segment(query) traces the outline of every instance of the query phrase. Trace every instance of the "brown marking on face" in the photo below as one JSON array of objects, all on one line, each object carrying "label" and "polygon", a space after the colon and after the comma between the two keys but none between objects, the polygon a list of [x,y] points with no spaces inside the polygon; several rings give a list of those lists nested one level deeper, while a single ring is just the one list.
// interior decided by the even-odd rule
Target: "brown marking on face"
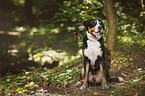
[{"label": "brown marking on face", "polygon": [[99,24],[102,25],[102,23],[103,22],[99,21]]},{"label": "brown marking on face", "polygon": [[95,27],[91,28],[90,27],[89,25],[88,30],[91,35],[91,31],[94,31],[95,29]]}]

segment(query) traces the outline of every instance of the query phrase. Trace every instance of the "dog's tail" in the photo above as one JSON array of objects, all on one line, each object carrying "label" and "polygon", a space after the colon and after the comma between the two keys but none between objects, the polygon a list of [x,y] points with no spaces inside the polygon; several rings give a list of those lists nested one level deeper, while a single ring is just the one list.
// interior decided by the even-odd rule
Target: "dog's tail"
[{"label": "dog's tail", "polygon": [[106,73],[106,78],[109,83],[114,82],[123,82],[124,80],[122,77],[110,76],[109,72]]},{"label": "dog's tail", "polygon": [[125,80],[121,77],[110,77],[109,79],[109,83],[112,82],[123,82]]}]

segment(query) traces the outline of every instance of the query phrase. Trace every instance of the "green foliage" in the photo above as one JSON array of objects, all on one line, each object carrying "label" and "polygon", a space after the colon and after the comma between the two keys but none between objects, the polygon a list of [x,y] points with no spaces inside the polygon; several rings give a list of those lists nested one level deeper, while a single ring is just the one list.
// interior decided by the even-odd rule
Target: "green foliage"
[{"label": "green foliage", "polygon": [[49,83],[49,86],[64,87],[68,86],[70,84],[79,80],[81,79],[79,77],[80,71],[79,67],[81,62],[81,58],[80,58],[79,54],[76,56],[74,56],[69,59],[65,60],[66,61],[62,62],[60,66],[52,70],[46,69],[48,70],[42,70],[41,68],[37,69],[34,67],[29,68],[33,71],[29,71],[23,70],[23,73],[16,75],[9,75],[1,79],[0,80],[0,89],[4,89],[4,94],[9,95],[14,95],[12,94],[19,95],[44,95],[48,93],[50,91],[46,89],[46,88]]},{"label": "green foliage", "polygon": [[44,26],[35,27],[25,26],[18,26],[13,29],[13,31],[18,32],[19,35],[22,35],[23,32],[26,32],[24,33],[29,32],[29,35],[33,36],[31,35],[47,35],[49,33],[50,34],[57,33],[55,34],[59,33],[59,28],[55,28],[53,24],[47,24],[44,28]]},{"label": "green foliage", "polygon": [[[118,17],[118,35],[122,35],[123,36],[129,35],[133,36],[137,34],[143,34],[144,29],[142,28],[144,28],[141,19],[143,15],[142,16],[141,13],[143,12],[138,10],[138,13],[136,13],[135,11],[135,15],[136,14],[138,14],[137,18],[134,17],[134,15],[129,15],[132,13],[134,13],[134,12],[126,12],[125,10],[131,10],[129,9],[128,9],[123,6],[120,6],[122,5],[118,2],[116,2],[115,5]],[[139,5],[138,2],[137,5]],[[137,9],[139,8],[134,8]],[[140,16],[139,13],[138,15],[139,12],[140,14]]]},{"label": "green foliage", "polygon": [[[82,21],[86,20],[86,18],[93,18],[97,18],[97,16],[95,17],[95,16],[99,11],[100,10],[103,8],[103,4],[102,4],[99,2],[92,0],[94,1],[88,0],[88,2],[82,1],[84,2],[74,2],[76,3],[69,1],[64,1],[64,9],[62,9],[62,13],[58,13],[54,14],[57,16],[54,18],[61,18],[56,21],[65,21],[63,22],[71,20],[71,22],[77,23],[77,27],[78,26],[82,25]],[[64,17],[68,18],[69,19],[64,19]]]},{"label": "green foliage", "polygon": [[[35,0],[33,7],[33,14],[37,18],[37,22],[45,23],[44,20],[50,24],[44,25],[43,24],[38,27],[29,27],[27,23],[25,26],[18,26],[12,30],[16,33],[11,35],[18,35],[19,43],[15,45],[13,43],[11,46],[12,51],[8,51],[14,56],[18,56],[19,51],[24,51],[28,52],[29,56],[33,60],[38,63],[44,64],[46,63],[51,64],[55,61],[59,61],[59,66],[53,69],[48,69],[44,70],[41,68],[33,68],[32,66],[31,71],[22,70],[24,71],[20,74],[16,75],[8,74],[7,76],[0,79],[0,89],[5,89],[1,91],[6,95],[46,95],[49,91],[47,87],[51,87],[64,88],[77,81],[80,80],[80,71],[83,65],[81,61],[81,57],[79,53],[75,56],[72,56],[71,53],[65,50],[65,46],[62,45],[64,50],[55,50],[46,45],[58,39],[59,42],[60,43],[65,43],[74,45],[73,43],[78,41],[79,49],[82,45],[82,34],[76,32],[84,32],[84,28],[82,26],[82,22],[86,20],[86,18],[90,19],[91,18],[101,18],[106,27],[107,25],[105,19],[103,4],[103,1],[99,0],[88,0],[84,1],[78,0],[73,1],[69,0],[61,0],[56,2],[56,0],[52,1],[53,0]],[[119,85],[119,87],[116,86],[115,90],[110,94],[115,95],[125,95],[129,92],[134,92],[138,93],[145,90],[145,86],[144,77],[144,73],[139,72],[139,70],[132,68],[136,68],[143,65],[140,64],[144,61],[139,58],[144,55],[143,51],[137,52],[144,48],[145,44],[144,36],[145,36],[143,25],[144,17],[144,12],[136,17],[129,15],[134,12],[128,13],[123,10],[127,7],[119,5],[121,1],[116,1],[115,5],[118,17],[118,29],[117,44],[118,44],[116,53],[113,57],[113,60],[111,61],[110,68],[113,70],[118,71],[130,68],[132,75],[132,77],[125,77],[126,81]],[[2,6],[2,4],[6,5],[10,5],[14,8],[4,15],[8,18],[12,18],[16,22],[23,22],[27,18],[23,16],[24,12],[24,0],[15,0],[11,2],[7,1],[7,0],[0,4],[2,8],[0,10],[1,13],[4,14],[8,7]],[[62,36],[63,40],[61,40],[56,37],[58,34]],[[68,38],[64,38],[64,33],[71,35],[66,37]],[[5,44],[1,44],[5,46],[1,50],[7,47]],[[54,5],[58,5],[57,10]],[[106,32],[104,36],[106,42]],[[23,12],[19,15],[18,12]],[[5,16],[0,15],[1,18]],[[140,57],[137,55],[141,55]],[[62,31],[62,33],[59,32]]]}]

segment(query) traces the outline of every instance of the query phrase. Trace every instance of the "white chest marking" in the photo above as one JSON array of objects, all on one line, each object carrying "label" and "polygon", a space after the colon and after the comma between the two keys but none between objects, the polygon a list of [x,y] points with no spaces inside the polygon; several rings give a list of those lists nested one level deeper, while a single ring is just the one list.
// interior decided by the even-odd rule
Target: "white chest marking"
[{"label": "white chest marking", "polygon": [[90,40],[87,40],[88,47],[86,47],[88,48],[84,50],[85,57],[86,55],[91,61],[91,65],[95,65],[95,61],[96,61],[98,56],[101,55],[101,50],[100,46],[101,46],[99,42],[97,41],[94,42]]}]

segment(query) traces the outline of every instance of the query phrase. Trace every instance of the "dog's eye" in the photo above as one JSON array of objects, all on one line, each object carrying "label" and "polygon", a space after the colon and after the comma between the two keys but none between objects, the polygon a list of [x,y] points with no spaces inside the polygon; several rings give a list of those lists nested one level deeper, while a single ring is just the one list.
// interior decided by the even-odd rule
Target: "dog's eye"
[{"label": "dog's eye", "polygon": [[98,23],[96,22],[92,23],[95,25]]},{"label": "dog's eye", "polygon": [[102,27],[102,22],[100,21],[99,22],[99,23]]}]

